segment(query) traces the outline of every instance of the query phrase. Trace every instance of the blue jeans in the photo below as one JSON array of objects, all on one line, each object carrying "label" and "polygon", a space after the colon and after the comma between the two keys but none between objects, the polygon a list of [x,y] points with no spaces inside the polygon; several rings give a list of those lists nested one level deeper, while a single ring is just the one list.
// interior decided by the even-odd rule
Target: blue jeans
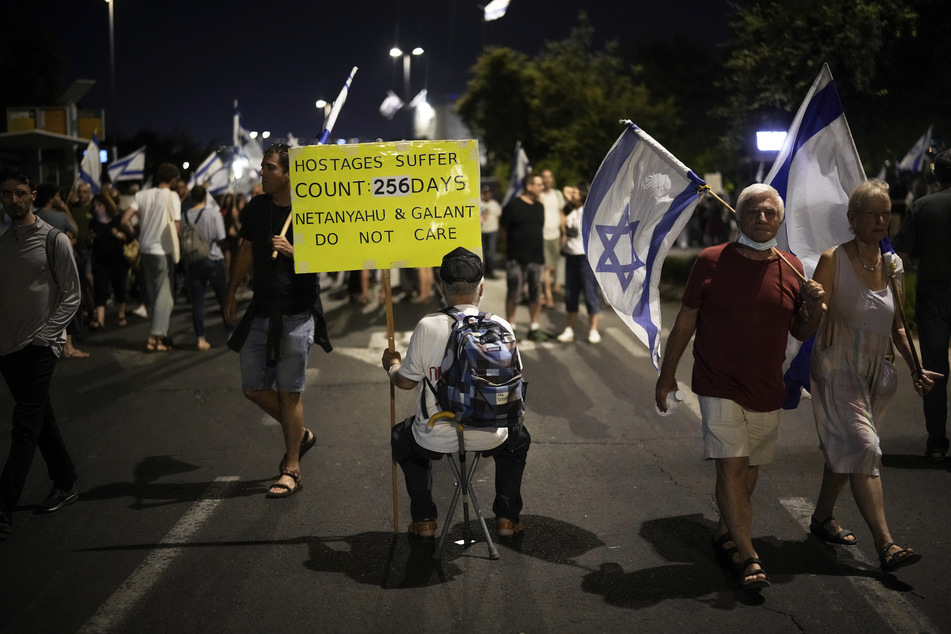
[{"label": "blue jeans", "polygon": [[[223,314],[226,297],[226,275],[223,260],[213,260],[207,259],[200,263],[186,267],[186,290],[192,309],[192,317],[194,329],[197,337],[203,338],[205,334],[204,327],[204,308],[205,290],[210,283],[219,306]],[[226,324],[226,328],[230,334],[232,328]]]},{"label": "blue jeans", "polygon": [[481,235],[482,237],[483,257],[485,265],[485,274],[487,275],[493,272],[497,264],[496,259],[498,239],[498,232],[484,232]]},{"label": "blue jeans", "polygon": [[923,397],[923,406],[928,437],[927,444],[927,451],[947,452],[949,448],[949,440],[947,436],[947,415],[949,359],[949,342],[951,342],[951,284],[944,282],[920,282],[916,289],[916,316],[919,332],[919,342],[921,349],[921,361],[924,368],[945,375],[942,379],[936,380],[933,389]]},{"label": "blue jeans", "polygon": [[58,358],[49,347],[29,345],[22,349],[0,357],[0,371],[15,401],[12,419],[12,442],[8,458],[0,478],[0,503],[10,511],[15,508],[23,490],[37,447],[47,464],[47,473],[57,489],[69,490],[77,478],[75,468],[57,425],[49,395],[51,381]]},{"label": "blue jeans", "polygon": [[594,273],[585,255],[567,255],[565,266],[565,295],[566,311],[570,313],[577,313],[579,309],[579,295],[583,291],[587,310],[589,315],[600,314],[600,289]]},{"label": "blue jeans", "polygon": [[[432,461],[441,459],[443,454],[423,448],[417,443],[412,429],[414,418],[412,416],[392,428],[391,447],[394,460],[399,464],[403,472],[407,491],[411,501],[411,517],[414,522],[437,518],[437,509],[432,497]],[[517,523],[522,509],[521,481],[531,440],[528,430],[523,424],[510,427],[507,440],[497,447],[480,453],[485,457],[493,457],[495,464],[495,496],[493,511],[496,517],[503,517]]]}]

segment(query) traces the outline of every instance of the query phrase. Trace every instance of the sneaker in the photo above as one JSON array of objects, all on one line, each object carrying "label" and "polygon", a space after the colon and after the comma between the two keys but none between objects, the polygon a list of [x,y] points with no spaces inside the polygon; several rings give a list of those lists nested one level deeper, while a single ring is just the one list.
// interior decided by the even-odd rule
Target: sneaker
[{"label": "sneaker", "polygon": [[588,341],[593,344],[601,343],[602,338],[598,330],[590,330],[588,336]]},{"label": "sneaker", "polygon": [[47,497],[39,506],[39,512],[44,513],[51,513],[56,511],[67,505],[74,503],[78,498],[78,493],[74,485],[68,490],[64,490],[53,487]]},{"label": "sneaker", "polygon": [[140,306],[133,310],[131,313],[143,319],[148,319],[148,314],[147,309],[144,305],[140,305]]},{"label": "sneaker", "polygon": [[549,337],[546,333],[539,328],[530,331],[528,335],[528,339],[532,341],[539,342],[544,342],[548,341]]},{"label": "sneaker", "polygon": [[560,342],[574,342],[574,333],[572,327],[566,327],[562,333],[556,338]]}]

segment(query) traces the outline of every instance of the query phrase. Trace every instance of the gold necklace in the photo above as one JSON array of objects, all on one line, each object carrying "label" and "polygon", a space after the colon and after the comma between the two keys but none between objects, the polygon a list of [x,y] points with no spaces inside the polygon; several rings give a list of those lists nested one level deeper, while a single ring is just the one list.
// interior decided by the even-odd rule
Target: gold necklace
[{"label": "gold necklace", "polygon": [[872,272],[878,268],[882,261],[882,257],[880,256],[877,263],[873,267],[869,267],[865,265],[861,255],[858,251],[858,249],[856,249],[857,256],[859,257],[860,263],[865,270]]}]

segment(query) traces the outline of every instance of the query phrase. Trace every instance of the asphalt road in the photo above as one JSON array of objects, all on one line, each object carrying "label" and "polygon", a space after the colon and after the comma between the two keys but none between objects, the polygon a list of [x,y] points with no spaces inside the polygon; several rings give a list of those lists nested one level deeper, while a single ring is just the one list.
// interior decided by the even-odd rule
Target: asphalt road
[{"label": "asphalt road", "polygon": [[[404,533],[394,535],[388,380],[379,363],[386,332],[384,309],[375,298],[368,305],[350,304],[340,291],[324,295],[336,351],[313,350],[304,398],[306,423],[320,439],[302,463],[303,491],[286,500],[264,499],[283,452],[279,429],[240,394],[237,356],[224,347],[224,333],[212,301],[208,303],[210,352],[192,351],[188,306],[177,305],[171,334],[181,345],[170,353],[144,354],[148,326],[142,319],[86,335],[81,342],[92,358],[60,362],[53,386],[53,401],[80,475],[80,502],[50,516],[32,513],[50,487],[39,453],[16,514],[14,536],[0,545],[0,631],[7,632],[735,632],[951,632],[949,464],[936,468],[922,461],[924,434],[919,401],[905,379],[882,431],[887,516],[895,538],[925,555],[920,563],[891,575],[880,574],[870,535],[847,491],[836,516],[859,537],[856,548],[824,546],[806,532],[822,466],[809,403],[784,416],[778,461],[762,470],[754,503],[756,545],[774,584],[760,594],[740,592],[714,561],[709,542],[716,515],[712,497],[713,465],[702,461],[696,397],[666,419],[655,415],[651,399],[656,375],[645,350],[609,311],[604,314],[602,344],[522,343],[529,388],[527,423],[533,438],[524,484],[526,536],[491,562],[481,542],[467,549],[450,543],[440,564],[431,560],[431,546],[411,543]],[[394,307],[399,348],[404,351],[412,326],[430,307],[401,302]],[[0,393],[0,455],[8,452],[11,400],[5,388]],[[447,464],[435,465],[436,497],[445,512],[453,483]],[[481,464],[476,486],[491,520],[492,464]],[[490,280],[483,308],[502,312],[503,283]],[[562,307],[544,312],[545,326],[557,334],[565,321]],[[415,396],[401,392],[395,401],[398,419],[411,413]],[[408,524],[408,501],[399,477],[399,531]],[[682,384],[689,385],[690,359],[683,359],[678,372]],[[671,325],[677,304],[664,304],[665,326]],[[528,310],[520,307],[518,323],[525,330]],[[451,535],[461,539],[458,511]]]}]

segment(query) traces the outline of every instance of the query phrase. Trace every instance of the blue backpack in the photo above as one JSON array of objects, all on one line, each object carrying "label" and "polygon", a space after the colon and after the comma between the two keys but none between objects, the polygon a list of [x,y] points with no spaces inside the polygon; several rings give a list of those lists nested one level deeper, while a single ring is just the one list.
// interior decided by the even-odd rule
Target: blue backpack
[{"label": "blue backpack", "polygon": [[[469,427],[508,427],[521,422],[525,407],[524,402],[527,384],[523,379],[515,337],[496,320],[491,313],[481,312],[476,315],[467,315],[452,307],[440,311],[454,318],[441,366],[440,376],[435,385],[426,377],[426,383],[433,392],[441,410],[455,413],[455,421]],[[428,416],[424,398],[423,412]]]}]

